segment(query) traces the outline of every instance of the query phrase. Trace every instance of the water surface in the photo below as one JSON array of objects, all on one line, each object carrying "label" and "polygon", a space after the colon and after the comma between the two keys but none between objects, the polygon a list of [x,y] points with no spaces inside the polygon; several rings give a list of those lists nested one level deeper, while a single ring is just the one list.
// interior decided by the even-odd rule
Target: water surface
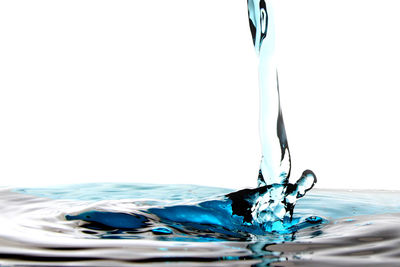
[{"label": "water surface", "polygon": [[218,233],[208,230],[214,226],[210,225],[203,226],[179,224],[154,216],[151,224],[129,229],[123,229],[97,224],[91,225],[85,220],[67,220],[66,214],[80,214],[85,211],[117,212],[131,214],[138,210],[144,211],[156,207],[187,205],[194,205],[207,199],[216,199],[233,191],[229,189],[186,185],[108,184],[88,184],[47,188],[19,188],[0,190],[0,265],[15,265],[66,266],[121,266],[153,264],[158,265],[189,266],[264,266],[268,264],[272,266],[376,266],[395,266],[400,264],[400,192],[379,191],[317,190],[309,193],[308,197],[298,201],[293,217],[301,222],[315,215],[324,221],[305,226],[286,234],[267,232],[256,234],[243,233],[237,236],[235,232]]}]

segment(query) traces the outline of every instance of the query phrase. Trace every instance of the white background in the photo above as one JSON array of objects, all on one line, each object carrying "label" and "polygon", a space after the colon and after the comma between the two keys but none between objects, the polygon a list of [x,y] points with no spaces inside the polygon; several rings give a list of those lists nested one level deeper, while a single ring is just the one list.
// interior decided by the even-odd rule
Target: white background
[{"label": "white background", "polygon": [[[252,47],[247,15],[246,1],[220,0],[87,1],[83,0],[53,1],[13,1],[0,1],[0,185],[39,186],[53,184],[104,182],[188,183],[237,188],[256,185],[259,161],[257,59]],[[398,0],[367,1],[351,0],[281,0],[278,26],[281,54],[279,70],[282,107],[293,160],[293,180],[306,168],[314,170],[318,177],[318,188],[372,188],[400,189],[398,166],[399,137],[400,41],[400,4]]]}]

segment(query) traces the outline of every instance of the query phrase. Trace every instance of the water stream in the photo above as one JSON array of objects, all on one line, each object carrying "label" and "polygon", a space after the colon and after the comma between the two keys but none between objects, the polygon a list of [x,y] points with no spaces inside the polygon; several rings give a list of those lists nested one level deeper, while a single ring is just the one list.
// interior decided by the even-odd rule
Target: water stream
[{"label": "water stream", "polygon": [[190,185],[110,184],[86,184],[41,188],[0,188],[0,266],[37,266],[124,266],[137,265],[210,266],[347,266],[351,265],[366,266],[392,266],[400,264],[400,204],[399,192],[379,191],[311,190],[317,181],[315,174],[307,169],[294,184],[289,181],[291,170],[291,157],[280,102],[277,66],[274,0],[248,0],[248,10],[250,26],[254,46],[259,59],[260,106],[260,133],[262,148],[262,156],[257,188],[238,190]]}]

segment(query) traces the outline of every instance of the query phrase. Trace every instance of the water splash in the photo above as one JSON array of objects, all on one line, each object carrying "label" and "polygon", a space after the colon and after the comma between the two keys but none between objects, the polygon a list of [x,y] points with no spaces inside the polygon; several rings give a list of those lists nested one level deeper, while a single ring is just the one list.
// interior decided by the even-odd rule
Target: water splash
[{"label": "water splash", "polygon": [[[153,222],[159,220],[173,227],[190,227],[202,230],[206,227],[216,233],[234,235],[241,233],[261,234],[269,232],[287,233],[311,224],[321,223],[323,219],[313,218],[308,220],[305,218],[293,220],[293,213],[296,201],[305,195],[316,183],[316,177],[312,171],[306,170],[295,184],[289,183],[291,163],[290,154],[281,109],[276,64],[275,33],[273,1],[257,0],[248,0],[248,9],[250,25],[254,45],[259,58],[260,110],[260,132],[262,148],[262,157],[258,180],[258,187],[254,189],[246,189],[224,195],[211,200],[194,203],[157,207],[135,210],[128,214],[124,213],[90,210],[75,214],[66,214],[66,220],[77,220],[86,221],[92,227],[98,228],[102,226],[124,229],[126,228],[139,230],[145,228]],[[170,233],[170,229],[160,228],[152,232],[158,234]]]},{"label": "water splash", "polygon": [[316,177],[312,171],[306,170],[294,185],[289,182],[291,163],[289,148],[281,109],[276,64],[275,29],[273,0],[248,0],[248,10],[250,25],[254,46],[259,58],[260,110],[260,133],[262,148],[262,157],[258,180],[258,187],[253,189],[246,189],[206,199],[184,203],[164,203],[160,206],[147,204],[140,206],[136,203],[132,209],[128,209],[109,207],[107,202],[93,207],[87,207],[67,213],[64,217],[67,221],[78,221],[93,231],[109,229],[127,229],[136,233],[150,231],[156,235],[168,235],[174,232],[166,226],[183,231],[193,231],[187,229],[195,229],[199,231],[208,231],[225,236],[243,238],[249,235],[261,235],[273,232],[281,234],[291,233],[308,226],[323,223],[323,219],[316,217],[293,218],[293,213],[297,200],[303,197],[316,183]]},{"label": "water splash", "polygon": [[[372,260],[384,266],[398,266],[400,258],[399,244],[400,240],[400,219],[400,192],[378,191],[365,191],[313,190],[307,197],[299,200],[293,215],[293,225],[284,231],[268,233],[255,225],[240,225],[240,216],[230,214],[229,206],[237,201],[224,201],[222,196],[229,195],[232,189],[204,187],[193,185],[95,184],[84,185],[0,190],[0,266],[38,266],[120,266],[136,264],[145,264],[191,266],[231,266],[236,265],[267,266],[271,263],[284,261],[277,265],[315,266],[369,266]],[[187,201],[202,205],[189,205]],[[204,201],[207,196],[211,201]]]},{"label": "water splash", "polygon": [[[260,60],[260,130],[263,154],[258,179],[258,187],[232,192],[228,189],[183,185],[101,184],[78,185],[53,188],[40,188],[0,189],[0,265],[30,265],[63,266],[82,265],[93,266],[106,265],[157,264],[161,263],[191,266],[198,264],[206,266],[230,266],[240,264],[263,266],[289,260],[288,265],[321,266],[331,266],[370,265],[372,260],[386,266],[398,266],[400,258],[399,243],[400,194],[396,192],[358,191],[313,191],[308,198],[300,199],[315,185],[316,177],[312,171],[306,170],[294,185],[289,183],[291,160],[281,109],[276,64],[273,0],[248,0],[250,27],[255,48]],[[296,211],[294,207],[300,198]]]},{"label": "water splash", "polygon": [[251,212],[253,221],[258,223],[275,224],[278,222],[291,221],[296,200],[302,197],[313,187],[317,180],[313,172],[309,170],[304,171],[300,179],[294,184],[289,183],[289,179],[291,171],[291,160],[287,137],[280,103],[279,84],[277,70],[276,36],[274,0],[248,0],[248,13],[251,32],[255,49],[259,59],[260,112],[260,133],[262,149],[262,156],[258,179],[258,187],[266,187],[254,201],[251,208]]}]

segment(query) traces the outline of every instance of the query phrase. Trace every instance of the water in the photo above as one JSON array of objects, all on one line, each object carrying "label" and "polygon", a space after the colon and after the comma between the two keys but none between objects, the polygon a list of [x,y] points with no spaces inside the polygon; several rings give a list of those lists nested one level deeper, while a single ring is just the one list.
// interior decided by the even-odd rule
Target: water
[{"label": "water", "polygon": [[[244,220],[254,225],[260,223],[262,230],[283,232],[292,226],[292,216],[296,201],[304,196],[306,192],[312,189],[317,180],[315,174],[309,170],[304,171],[300,178],[293,184],[289,183],[291,171],[291,159],[287,136],[284,124],[280,102],[279,85],[277,71],[276,34],[274,1],[256,0],[248,0],[248,12],[250,28],[255,49],[259,59],[260,112],[260,134],[262,150],[262,156],[258,179],[258,192],[246,203],[240,202],[240,197],[235,199],[234,203],[238,202],[252,210],[250,218]],[[247,218],[242,206],[238,214]],[[246,195],[245,199],[250,199]]]},{"label": "water", "polygon": [[236,191],[227,189],[184,185],[102,184],[66,186],[55,188],[9,188],[0,190],[0,265],[107,266],[144,264],[202,266],[268,265],[275,266],[341,266],[356,265],[365,266],[377,264],[391,266],[399,264],[400,224],[399,192],[355,191],[316,191],[308,193],[308,198],[303,198],[314,186],[317,180],[313,172],[307,169],[295,183],[290,183],[291,159],[280,103],[275,40],[274,10],[273,1],[257,0],[248,0],[249,21],[255,49],[259,57],[260,109],[260,129],[262,156],[257,188]]},{"label": "water", "polygon": [[[376,266],[397,266],[400,261],[400,192],[375,191],[313,190],[306,197],[299,200],[292,218],[299,223],[288,233],[267,232],[256,234],[229,229],[229,225],[196,224],[192,221],[190,209],[181,215],[188,215],[186,220],[172,220],[161,213],[156,214],[160,207],[198,207],[209,199],[218,199],[230,193],[231,189],[183,185],[111,184],[89,184],[46,188],[24,188],[4,189],[0,190],[0,266],[20,265],[61,266],[123,266],[152,264],[157,265],[188,266],[264,266],[268,264],[272,266]],[[89,211],[98,211],[110,215],[90,219],[81,215]],[[214,211],[216,218],[225,211]],[[113,221],[113,216],[120,216],[118,220]],[[173,211],[166,216],[175,216]]]}]

